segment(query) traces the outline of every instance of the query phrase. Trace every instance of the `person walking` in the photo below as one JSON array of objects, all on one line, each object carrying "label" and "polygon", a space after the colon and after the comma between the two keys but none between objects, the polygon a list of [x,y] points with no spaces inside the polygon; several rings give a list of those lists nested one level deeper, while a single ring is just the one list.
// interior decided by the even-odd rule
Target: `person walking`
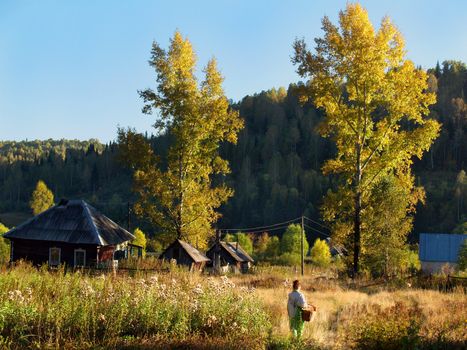
[{"label": "person walking", "polygon": [[307,308],[307,302],[303,293],[300,292],[300,284],[299,280],[293,280],[293,290],[288,296],[288,300],[287,307],[289,319],[290,327],[293,337],[299,339],[302,335],[304,327],[304,322],[302,318],[302,309]]}]

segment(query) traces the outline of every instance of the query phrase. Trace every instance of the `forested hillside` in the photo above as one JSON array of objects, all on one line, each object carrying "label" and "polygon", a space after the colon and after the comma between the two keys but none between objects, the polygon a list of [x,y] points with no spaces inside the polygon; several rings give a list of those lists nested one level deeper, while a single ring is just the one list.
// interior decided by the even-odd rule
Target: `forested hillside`
[{"label": "forested hillside", "polygon": [[[333,178],[323,176],[320,169],[323,161],[333,156],[334,148],[331,142],[320,137],[315,130],[322,116],[312,105],[300,106],[295,90],[297,85],[290,85],[288,89],[274,89],[251,96],[247,96],[233,106],[245,120],[245,127],[240,134],[237,146],[223,145],[221,154],[230,161],[232,173],[225,178],[215,180],[228,182],[235,190],[235,195],[222,209],[223,217],[219,223],[221,227],[246,227],[270,224],[303,215],[319,219],[319,209],[323,195],[333,184]],[[118,159],[118,145],[114,143],[103,145],[96,140],[83,141],[67,140],[48,140],[16,142],[0,141],[0,214],[12,212],[30,212],[28,203],[36,182],[42,178],[57,198],[84,198],[126,227],[127,215],[127,202],[132,202],[130,171],[122,166]],[[450,232],[460,223],[467,220],[467,179],[462,171],[467,168],[467,69],[464,63],[448,61],[430,70],[429,89],[437,92],[438,100],[431,110],[431,116],[443,124],[441,134],[428,154],[421,160],[414,160],[414,168],[418,183],[425,187],[427,196],[425,205],[419,207],[416,215],[414,232]],[[150,137],[156,152],[163,153],[166,149],[169,141],[166,136]],[[132,217],[132,226],[143,223]],[[154,230],[147,227],[148,234]]]}]

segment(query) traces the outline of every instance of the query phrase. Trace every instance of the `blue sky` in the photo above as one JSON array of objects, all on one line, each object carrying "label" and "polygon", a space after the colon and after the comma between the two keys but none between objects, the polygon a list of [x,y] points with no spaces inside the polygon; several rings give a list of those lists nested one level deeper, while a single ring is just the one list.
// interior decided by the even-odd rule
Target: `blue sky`
[{"label": "blue sky", "polygon": [[[238,101],[244,96],[274,87],[284,86],[299,80],[290,61],[293,39],[304,37],[311,45],[313,38],[322,35],[320,20],[326,14],[335,22],[339,11],[345,7],[347,1],[293,1],[270,0],[266,1],[241,0],[193,1],[126,1],[0,0],[0,140],[11,140],[59,138],[98,139],[105,142],[115,139],[117,126],[132,126],[141,131],[151,131],[152,117],[141,114],[142,103],[137,94],[137,90],[155,86],[155,74],[148,65],[151,43],[155,40],[165,47],[176,29],[189,37],[197,53],[201,67],[213,56],[217,57],[219,66],[226,79],[224,86],[228,97]],[[434,66],[437,60],[454,59],[467,62],[467,45],[465,39],[467,31],[467,1],[456,0],[434,1],[403,0],[381,1],[360,1],[368,10],[374,25],[378,25],[383,16],[389,15],[405,36],[409,59],[426,68]]]}]

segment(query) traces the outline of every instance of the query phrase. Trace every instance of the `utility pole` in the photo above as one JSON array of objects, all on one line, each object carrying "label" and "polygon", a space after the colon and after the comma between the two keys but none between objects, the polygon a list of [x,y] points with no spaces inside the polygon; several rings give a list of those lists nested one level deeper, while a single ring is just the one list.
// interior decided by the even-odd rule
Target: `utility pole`
[{"label": "utility pole", "polygon": [[220,244],[221,236],[221,232],[218,228],[216,231],[216,239],[214,251],[214,262],[213,260],[214,269],[215,273],[220,273],[220,256],[221,248]]},{"label": "utility pole", "polygon": [[301,245],[300,243],[301,249],[301,275],[304,276],[304,217],[302,214],[301,221]]},{"label": "utility pole", "polygon": [[128,200],[127,205],[127,231],[130,232],[131,232],[130,229],[130,220],[131,210],[130,203]]}]

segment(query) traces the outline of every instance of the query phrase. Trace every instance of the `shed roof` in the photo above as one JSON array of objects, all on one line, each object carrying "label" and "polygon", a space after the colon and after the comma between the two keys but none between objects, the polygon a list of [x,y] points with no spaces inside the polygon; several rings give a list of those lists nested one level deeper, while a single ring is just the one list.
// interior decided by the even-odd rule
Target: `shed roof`
[{"label": "shed roof", "polygon": [[118,225],[110,219],[99,212],[83,200],[62,200],[60,203],[32,218],[6,233],[4,237],[10,239],[20,239],[61,242],[76,244],[90,244],[102,246],[118,244],[131,240],[135,238],[132,234]]},{"label": "shed roof", "polygon": [[419,257],[421,261],[444,262],[449,262],[456,263],[458,259],[459,250],[464,240],[467,239],[467,235],[463,234],[430,233],[420,233],[419,252]]},{"label": "shed roof", "polygon": [[[249,262],[253,263],[254,261],[250,255],[236,242],[230,242],[220,241],[220,243],[221,247],[237,261],[240,262]],[[213,249],[214,247],[210,248]]]},{"label": "shed roof", "polygon": [[170,245],[164,251],[161,255],[162,258],[165,254],[165,252],[172,248],[174,245],[178,243],[196,263],[203,262],[209,262],[210,260],[209,258],[188,243],[179,239],[177,239]]}]

